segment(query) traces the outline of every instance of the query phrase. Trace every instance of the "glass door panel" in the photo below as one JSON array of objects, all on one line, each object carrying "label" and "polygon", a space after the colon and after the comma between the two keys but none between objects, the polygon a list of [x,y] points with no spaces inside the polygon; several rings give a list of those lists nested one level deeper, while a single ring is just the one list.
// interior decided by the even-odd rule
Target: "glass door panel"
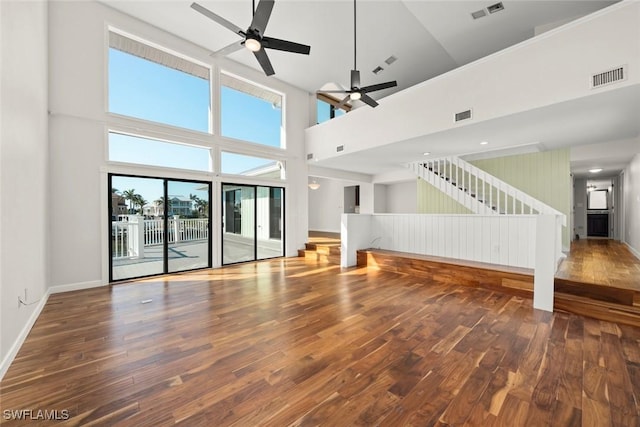
[{"label": "glass door panel", "polygon": [[210,256],[211,246],[209,242],[210,230],[210,184],[197,182],[169,180],[167,184],[167,210],[168,248],[167,256],[168,262],[168,272],[176,272],[208,267],[210,263]]},{"label": "glass door panel", "polygon": [[222,216],[223,220],[222,231],[222,264],[229,264],[247,261],[251,261],[256,259],[255,247],[256,238],[255,215],[255,201],[256,190],[255,186],[251,186],[230,184],[223,184],[222,189]]},{"label": "glass door panel", "polygon": [[162,216],[162,212],[157,210],[157,202],[163,198],[164,192],[164,179],[159,179],[111,175],[109,181],[110,202],[110,268],[110,281],[115,281],[164,273],[165,256],[164,247],[164,226]]},{"label": "glass door panel", "polygon": [[284,256],[282,219],[283,209],[283,189],[275,187],[265,187],[257,186],[257,205],[256,210],[257,232],[257,259],[263,259]]}]

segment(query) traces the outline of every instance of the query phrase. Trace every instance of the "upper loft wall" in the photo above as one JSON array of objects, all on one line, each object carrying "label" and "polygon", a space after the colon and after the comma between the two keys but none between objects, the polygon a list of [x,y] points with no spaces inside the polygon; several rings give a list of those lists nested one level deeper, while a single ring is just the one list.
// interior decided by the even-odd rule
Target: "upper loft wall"
[{"label": "upper loft wall", "polygon": [[[452,129],[454,113],[469,109],[473,109],[473,118],[469,123],[476,123],[542,107],[640,83],[640,54],[640,2],[622,2],[524,42],[385,98],[377,108],[358,108],[346,116],[306,129],[307,153],[314,153],[314,158],[321,160]],[[624,64],[628,66],[627,80],[608,87],[602,87],[595,91],[590,88],[590,76]],[[344,152],[335,153],[336,145],[344,145]]]}]

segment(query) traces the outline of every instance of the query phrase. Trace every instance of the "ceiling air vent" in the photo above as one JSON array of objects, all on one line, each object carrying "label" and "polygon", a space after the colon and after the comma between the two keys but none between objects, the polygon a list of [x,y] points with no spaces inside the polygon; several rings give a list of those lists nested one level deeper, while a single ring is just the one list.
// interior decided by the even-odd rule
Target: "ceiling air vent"
[{"label": "ceiling air vent", "polygon": [[472,115],[472,112],[470,108],[469,110],[463,111],[455,114],[455,116],[454,121],[457,122],[469,119],[471,119]]},{"label": "ceiling air vent", "polygon": [[307,160],[312,160],[313,158],[313,153],[309,153],[308,155],[307,153]]},{"label": "ceiling air vent", "polygon": [[591,83],[591,87],[595,88],[611,84],[617,82],[622,81],[626,79],[626,65],[593,75],[592,74]]},{"label": "ceiling air vent", "polygon": [[384,70],[383,69],[383,68],[379,66],[378,66],[373,70],[372,71],[373,73],[377,75],[379,73]]},{"label": "ceiling air vent", "polygon": [[488,12],[491,14],[504,10],[504,6],[502,2],[498,2],[498,3],[491,5],[487,7]]},{"label": "ceiling air vent", "polygon": [[397,57],[393,56],[388,57],[385,61],[386,64],[389,65],[390,65],[397,60]]},{"label": "ceiling air vent", "polygon": [[336,149],[337,152],[342,152],[344,149],[344,145],[339,145],[341,146],[337,146]]},{"label": "ceiling air vent", "polygon": [[477,19],[481,18],[487,15],[484,9],[482,9],[475,12],[472,12],[471,15],[475,21],[475,19]]}]

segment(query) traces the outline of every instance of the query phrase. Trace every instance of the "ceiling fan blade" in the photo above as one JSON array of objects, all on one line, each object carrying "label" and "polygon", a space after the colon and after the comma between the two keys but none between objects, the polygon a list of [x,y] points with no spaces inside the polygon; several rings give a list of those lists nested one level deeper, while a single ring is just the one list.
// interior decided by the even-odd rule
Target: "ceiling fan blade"
[{"label": "ceiling fan blade", "polygon": [[254,55],[260,64],[265,74],[268,76],[275,74],[275,72],[267,55],[267,54],[264,49],[261,49],[255,52],[254,51]]},{"label": "ceiling fan blade", "polygon": [[352,88],[356,88],[360,86],[360,72],[357,70],[351,70],[350,81],[351,83],[350,87]]},{"label": "ceiling fan blade", "polygon": [[262,37],[264,34],[265,30],[269,20],[274,4],[274,0],[260,0],[256,9],[251,23],[250,28],[258,31]]},{"label": "ceiling fan blade", "polygon": [[364,102],[370,106],[374,108],[379,105],[376,101],[364,93],[361,92],[361,96],[360,100]]},{"label": "ceiling fan blade", "polygon": [[310,46],[305,45],[289,41],[268,37],[263,37],[262,40],[263,46],[266,48],[308,55],[310,52]]},{"label": "ceiling fan blade", "polygon": [[359,89],[364,93],[371,92],[398,86],[396,81],[389,81],[391,82],[387,82],[368,86],[366,86]]},{"label": "ceiling fan blade", "polygon": [[235,52],[240,50],[244,47],[242,43],[238,41],[237,41],[211,54],[212,57],[224,57]]},{"label": "ceiling fan blade", "polygon": [[243,35],[244,37],[244,32],[241,28],[230,22],[218,15],[198,4],[194,2],[191,4],[191,8],[197,11],[205,16],[237,34]]},{"label": "ceiling fan blade", "polygon": [[335,108],[337,108],[339,109],[346,105],[348,100],[350,99],[350,95],[346,96]]}]

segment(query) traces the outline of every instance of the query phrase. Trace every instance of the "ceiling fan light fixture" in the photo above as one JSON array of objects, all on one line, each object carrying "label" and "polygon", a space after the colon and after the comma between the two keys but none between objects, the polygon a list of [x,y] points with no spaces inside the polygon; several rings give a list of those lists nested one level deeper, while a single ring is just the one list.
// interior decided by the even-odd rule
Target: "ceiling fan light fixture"
[{"label": "ceiling fan light fixture", "polygon": [[360,92],[352,92],[349,96],[352,101],[360,100],[362,95]]},{"label": "ceiling fan light fixture", "polygon": [[245,42],[245,47],[249,50],[253,52],[258,52],[262,47],[260,41],[254,38],[247,38]]}]

